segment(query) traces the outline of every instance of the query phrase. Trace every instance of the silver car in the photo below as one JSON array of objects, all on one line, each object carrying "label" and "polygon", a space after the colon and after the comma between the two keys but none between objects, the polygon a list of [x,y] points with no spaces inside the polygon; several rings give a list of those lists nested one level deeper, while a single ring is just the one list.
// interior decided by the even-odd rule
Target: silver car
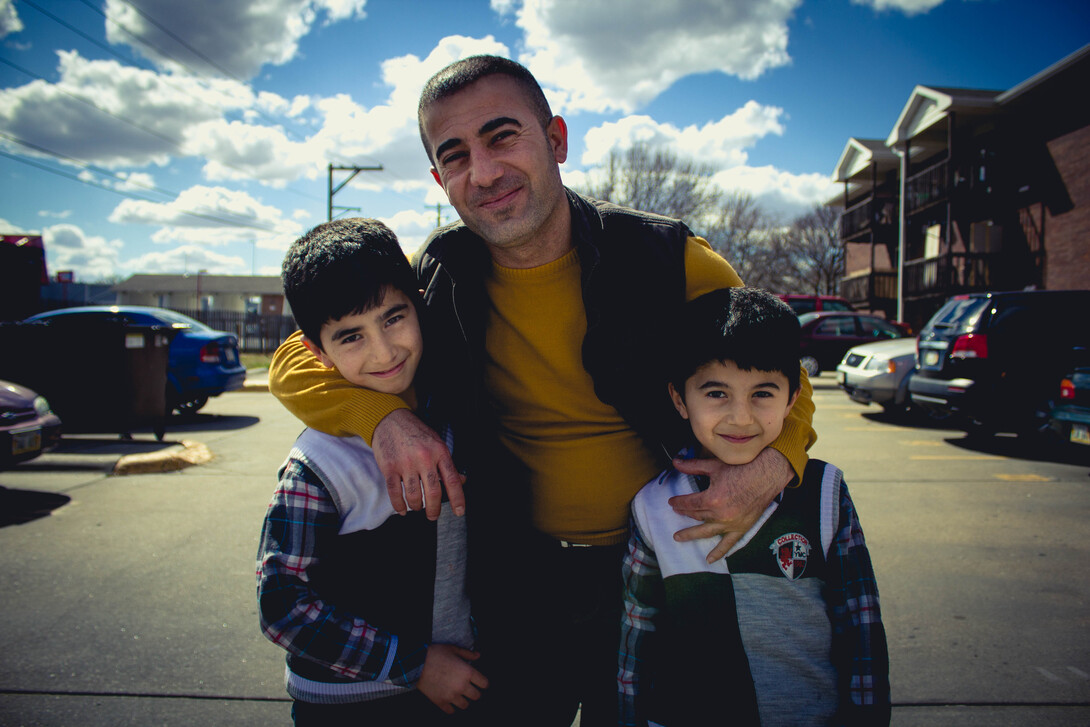
[{"label": "silver car", "polygon": [[864,404],[876,403],[889,412],[904,412],[911,402],[908,392],[908,383],[916,364],[916,338],[901,338],[859,345],[850,349],[837,367],[837,380],[839,385],[854,401]]}]

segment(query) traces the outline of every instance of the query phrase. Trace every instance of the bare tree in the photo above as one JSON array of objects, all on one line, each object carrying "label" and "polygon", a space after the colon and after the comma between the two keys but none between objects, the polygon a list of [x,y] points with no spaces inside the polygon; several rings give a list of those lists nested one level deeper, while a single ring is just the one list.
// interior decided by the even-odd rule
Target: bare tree
[{"label": "bare tree", "polygon": [[582,191],[590,197],[612,202],[636,209],[690,221],[705,217],[714,207],[721,193],[710,180],[714,170],[709,167],[685,160],[666,150],[652,149],[645,144],[639,144],[624,152],[612,150],[606,163]]},{"label": "bare tree", "polygon": [[800,289],[796,292],[805,292],[817,294],[836,294],[845,268],[845,249],[839,238],[839,213],[834,207],[816,206],[812,211],[796,219],[787,232],[785,246],[792,258]]},{"label": "bare tree", "polygon": [[776,292],[791,292],[799,286],[795,247],[769,214],[747,193],[739,191],[725,193],[712,180],[714,169],[679,157],[669,151],[638,145],[624,152],[612,151],[604,166],[591,175],[589,183],[582,191],[589,196],[634,208],[685,220],[695,233],[705,238],[713,249],[729,261],[747,285],[766,288]]}]

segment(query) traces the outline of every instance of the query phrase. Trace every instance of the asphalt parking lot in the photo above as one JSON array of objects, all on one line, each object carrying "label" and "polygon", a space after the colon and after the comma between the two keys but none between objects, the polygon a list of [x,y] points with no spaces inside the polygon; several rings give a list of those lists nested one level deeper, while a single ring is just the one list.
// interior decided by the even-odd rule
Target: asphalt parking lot
[{"label": "asphalt parking lot", "polygon": [[[129,441],[101,436],[70,437],[63,449],[0,474],[0,496],[25,500],[0,531],[0,589],[4,594],[5,618],[0,626],[0,725],[39,727],[66,725],[289,725],[281,652],[259,634],[254,596],[254,559],[261,520],[275,482],[275,472],[301,427],[269,394],[258,391],[217,396],[196,416],[173,420],[162,443],[146,432]],[[968,444],[959,432],[895,421],[846,399],[830,376],[815,381],[817,443],[811,453],[840,465],[854,494],[878,573],[891,654],[895,725],[1090,725],[1090,583],[1078,565],[1090,558],[1090,469],[1079,463],[1036,457],[1013,440],[998,439],[984,447]],[[175,461],[181,453],[204,449],[209,458],[177,469],[151,469],[138,474],[116,475],[119,464],[147,455]]]}]

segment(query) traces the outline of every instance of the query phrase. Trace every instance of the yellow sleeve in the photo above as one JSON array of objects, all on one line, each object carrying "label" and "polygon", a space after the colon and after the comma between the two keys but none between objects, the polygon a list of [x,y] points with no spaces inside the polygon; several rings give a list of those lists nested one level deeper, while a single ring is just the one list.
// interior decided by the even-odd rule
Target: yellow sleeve
[{"label": "yellow sleeve", "polygon": [[[800,480],[808,460],[807,451],[818,438],[812,427],[814,409],[813,390],[806,373],[803,369],[800,374],[800,393],[786,420],[779,436],[771,445],[788,459]],[[713,250],[703,238],[690,237],[687,242],[685,253],[686,283],[686,298],[690,300],[718,288],[742,286],[743,282],[729,263]]]},{"label": "yellow sleeve", "polygon": [[269,389],[287,409],[309,427],[337,436],[360,435],[370,446],[376,425],[387,415],[397,409],[410,407],[399,397],[358,387],[345,380],[335,369],[325,367],[303,344],[301,332],[296,331],[277,348],[270,366],[269,377]]}]

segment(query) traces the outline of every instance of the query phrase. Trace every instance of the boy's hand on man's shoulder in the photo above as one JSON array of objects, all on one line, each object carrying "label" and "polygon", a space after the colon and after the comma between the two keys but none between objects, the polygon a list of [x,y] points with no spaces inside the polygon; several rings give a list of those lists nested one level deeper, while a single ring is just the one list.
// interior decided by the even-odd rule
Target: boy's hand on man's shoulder
[{"label": "boy's hand on man's shoulder", "polygon": [[465,479],[456,469],[449,449],[439,435],[408,409],[397,409],[384,417],[375,429],[372,441],[372,449],[378,466],[384,477],[392,506],[400,514],[404,515],[409,510],[426,509],[428,519],[435,520],[439,517],[442,499],[442,488],[446,488],[448,500],[456,516],[464,514],[465,500],[462,487]]},{"label": "boy's hand on man's shoulder", "polygon": [[792,479],[794,473],[788,460],[778,451],[769,447],[765,449],[752,461],[744,465],[728,465],[717,459],[674,459],[673,464],[676,469],[687,474],[708,476],[711,485],[704,491],[670,498],[669,504],[678,513],[703,523],[680,530],[674,534],[675,540],[683,542],[722,535],[720,541],[706,557],[708,564],[726,556],[729,551],[756,522],[767,507]]},{"label": "boy's hand on man's shoulder", "polygon": [[429,646],[418,688],[427,698],[447,714],[453,714],[456,708],[464,710],[470,706],[470,702],[479,699],[483,689],[487,688],[489,683],[487,678],[469,663],[479,658],[479,653],[448,644],[433,644]]}]

